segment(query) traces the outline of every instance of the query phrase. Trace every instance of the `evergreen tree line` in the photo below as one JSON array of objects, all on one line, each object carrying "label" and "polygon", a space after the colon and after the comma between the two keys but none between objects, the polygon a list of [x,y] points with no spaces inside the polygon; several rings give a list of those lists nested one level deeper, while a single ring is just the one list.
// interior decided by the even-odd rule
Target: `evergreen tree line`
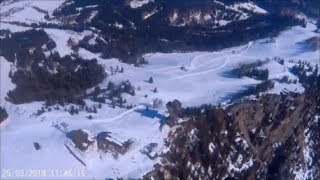
[{"label": "evergreen tree line", "polygon": [[5,44],[5,46],[1,47],[0,56],[4,56],[8,61],[13,62],[17,65],[17,71],[10,73],[10,77],[17,86],[16,88],[8,93],[8,100],[17,104],[44,100],[53,104],[60,101],[65,102],[70,102],[79,103],[85,94],[85,90],[95,86],[103,80],[107,76],[102,66],[98,64],[96,59],[88,61],[83,59],[75,54],[62,57],[56,52],[52,52],[48,55],[45,55],[43,51],[50,51],[56,46],[53,40],[49,38],[49,37],[44,30],[36,30],[34,29],[22,32],[12,33],[12,35],[0,40],[0,44]]},{"label": "evergreen tree line", "polygon": [[319,66],[318,64],[314,66],[307,62],[303,61],[298,61],[296,65],[295,65],[291,68],[291,72],[299,77],[299,80],[307,89],[311,89],[315,91],[320,91],[320,75]]},{"label": "evergreen tree line", "polygon": [[249,64],[243,64],[241,65],[237,68],[233,69],[231,73],[239,78],[245,76],[259,80],[261,80],[266,81],[269,77],[269,70],[267,69],[257,68],[260,66],[261,66],[267,62],[268,61],[263,62],[261,61],[257,61],[257,62]]},{"label": "evergreen tree line", "polygon": [[5,108],[0,106],[0,123],[5,120],[8,116],[8,114]]}]

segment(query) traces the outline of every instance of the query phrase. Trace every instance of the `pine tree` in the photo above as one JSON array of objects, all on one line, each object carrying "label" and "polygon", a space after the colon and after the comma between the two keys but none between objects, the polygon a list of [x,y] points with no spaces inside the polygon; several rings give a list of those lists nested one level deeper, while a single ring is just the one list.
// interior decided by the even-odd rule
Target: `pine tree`
[{"label": "pine tree", "polygon": [[153,82],[153,77],[150,77],[148,81],[148,82],[152,84]]},{"label": "pine tree", "polygon": [[75,114],[75,109],[73,105],[71,105],[69,112],[72,116],[73,115]]},{"label": "pine tree", "polygon": [[115,108],[116,104],[116,103],[114,99],[113,100],[112,98],[111,103],[112,108]]},{"label": "pine tree", "polygon": [[153,91],[155,93],[159,92],[158,91],[156,87]]},{"label": "pine tree", "polygon": [[39,150],[41,148],[39,143],[38,142],[34,142],[33,144],[36,150]]},{"label": "pine tree", "polygon": [[123,107],[123,98],[121,96],[119,99],[119,106],[122,107]]},{"label": "pine tree", "polygon": [[74,47],[76,43],[74,41],[70,36],[67,42],[67,45],[70,47]]},{"label": "pine tree", "polygon": [[115,73],[117,73],[119,70],[118,64],[116,67]]},{"label": "pine tree", "polygon": [[2,108],[0,105],[0,123],[8,117],[8,114],[5,108]]},{"label": "pine tree", "polygon": [[130,93],[130,95],[135,96],[135,90],[133,88]]},{"label": "pine tree", "polygon": [[113,90],[115,88],[115,84],[112,82],[110,80],[107,86],[107,90]]},{"label": "pine tree", "polygon": [[111,65],[110,67],[111,75],[114,75],[113,67]]}]

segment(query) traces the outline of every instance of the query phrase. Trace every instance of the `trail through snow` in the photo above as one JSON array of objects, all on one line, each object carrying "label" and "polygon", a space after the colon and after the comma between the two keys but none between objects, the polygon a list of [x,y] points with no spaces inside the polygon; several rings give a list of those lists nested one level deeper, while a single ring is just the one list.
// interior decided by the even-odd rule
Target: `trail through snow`
[{"label": "trail through snow", "polygon": [[[198,70],[199,72],[191,73],[184,75],[171,78],[168,80],[175,80],[202,75],[203,75],[210,72],[215,71],[221,68],[222,68],[229,63],[230,58],[233,56],[239,56],[245,53],[253,44],[253,42],[249,42],[249,43],[239,48],[234,49],[226,51],[216,52],[200,55],[197,56],[191,60],[190,66],[189,68],[191,72]],[[214,55],[220,55],[220,56],[208,59],[208,61],[206,57],[211,56]]]},{"label": "trail through snow", "polygon": [[106,121],[108,122],[113,121],[115,121],[123,118],[136,110],[141,109],[139,108],[143,108],[146,106],[140,105],[139,106],[132,108],[114,117],[105,119],[95,119],[90,121],[93,122],[97,122],[102,123]]}]

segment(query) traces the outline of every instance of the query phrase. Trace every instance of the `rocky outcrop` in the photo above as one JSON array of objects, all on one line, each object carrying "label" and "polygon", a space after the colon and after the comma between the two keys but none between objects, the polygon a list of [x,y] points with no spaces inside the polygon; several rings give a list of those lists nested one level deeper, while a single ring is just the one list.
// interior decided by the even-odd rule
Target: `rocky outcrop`
[{"label": "rocky outcrop", "polygon": [[178,118],[182,117],[183,113],[183,110],[181,106],[183,104],[177,100],[172,100],[174,101],[169,101],[166,105],[166,107],[168,111],[169,115],[166,121],[166,124],[170,126],[171,127],[177,122],[175,122]]},{"label": "rocky outcrop", "polygon": [[298,62],[290,71],[299,78],[305,89],[303,94],[289,92],[278,94],[261,94],[256,96],[254,100],[245,99],[235,104],[222,108],[209,105],[204,105],[198,108],[187,108],[178,112],[183,112],[181,116],[176,117],[171,104],[168,109],[171,118],[170,123],[171,130],[166,140],[166,148],[160,156],[162,156],[161,162],[154,166],[154,170],[144,176],[145,179],[260,179],[320,179],[320,171],[320,77],[319,68],[304,62]]},{"label": "rocky outcrop", "polygon": [[[257,101],[239,104],[233,106],[228,110],[234,117],[234,122],[245,139],[248,143],[251,150],[256,157],[259,171],[264,173],[260,176],[274,177],[293,178],[293,175],[288,171],[293,169],[304,161],[304,158],[302,150],[304,146],[303,138],[304,122],[312,110],[306,107],[305,103],[306,99],[305,95],[296,94],[290,93],[291,94],[273,95],[268,95],[264,96]],[[283,160],[283,164],[275,161],[280,161],[279,158]],[[255,176],[255,171],[253,171],[251,176]],[[286,167],[286,172],[282,169]]]},{"label": "rocky outcrop", "polygon": [[[319,177],[319,171],[320,167],[317,161],[319,153],[315,144],[319,144],[319,138],[311,143],[307,139],[306,132],[312,131],[315,138],[316,130],[320,125],[313,125],[313,132],[308,124],[315,121],[317,112],[316,107],[317,100],[306,94],[287,93],[278,95],[264,95],[256,99],[235,104],[223,109],[216,107],[201,109],[192,115],[189,113],[184,114],[183,121],[175,120],[171,126],[171,130],[166,140],[167,148],[162,155],[161,164],[155,165],[153,171],[144,176],[145,179],[221,179],[225,178],[248,179],[270,179],[274,178],[291,179],[295,178],[299,174],[304,177]],[[311,145],[312,156],[306,155],[306,150]],[[310,169],[310,163],[315,165]]]}]

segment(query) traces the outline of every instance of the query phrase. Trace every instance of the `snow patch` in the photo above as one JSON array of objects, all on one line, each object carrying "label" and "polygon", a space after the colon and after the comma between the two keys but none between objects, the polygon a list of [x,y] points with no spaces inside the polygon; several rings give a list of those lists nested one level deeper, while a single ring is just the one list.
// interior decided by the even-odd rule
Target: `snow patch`
[{"label": "snow patch", "polygon": [[135,8],[133,9],[138,8],[139,8],[146,4],[151,3],[149,2],[154,2],[154,0],[132,0],[130,3],[131,8]]},{"label": "snow patch", "polygon": [[5,97],[7,97],[7,93],[11,90],[13,90],[16,86],[17,85],[13,84],[11,79],[9,76],[10,71],[13,71],[14,69],[13,63],[8,62],[4,57],[0,56],[0,88],[1,86],[0,93],[0,106],[1,104],[1,107],[5,100]]}]

